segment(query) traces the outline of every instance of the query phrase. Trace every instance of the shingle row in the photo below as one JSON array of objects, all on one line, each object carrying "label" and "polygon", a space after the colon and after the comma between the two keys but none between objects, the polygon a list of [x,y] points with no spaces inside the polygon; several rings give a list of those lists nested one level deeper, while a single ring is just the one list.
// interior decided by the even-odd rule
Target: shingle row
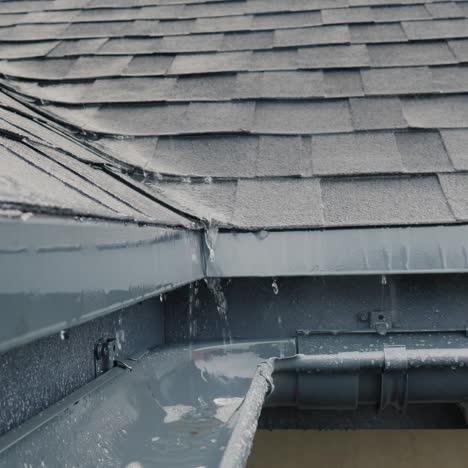
[{"label": "shingle row", "polygon": [[[284,0],[267,2],[259,0],[238,1],[213,2],[208,4],[183,2],[164,5],[154,1],[138,5],[134,2],[127,5],[114,2],[96,6],[89,4],[88,8],[84,2],[77,2],[74,9],[68,9],[58,10],[41,3],[42,8],[29,12],[20,13],[21,9],[17,7],[17,14],[9,18],[5,18],[5,24],[24,23],[42,23],[66,21],[104,21],[146,19],[170,19],[239,16],[250,14],[273,14],[293,12],[304,12],[313,11],[318,13],[322,12],[323,22],[328,23],[369,22],[387,20],[402,20],[440,18],[458,18],[466,16],[466,2],[458,4],[449,1],[441,3],[422,5],[417,2],[413,5],[373,6],[349,6],[347,1],[335,1],[333,5],[323,1]],[[72,2],[64,2],[63,7],[73,6]]]},{"label": "shingle row", "polygon": [[454,41],[450,46],[446,43],[403,44],[339,45],[308,47],[293,49],[262,51],[244,51],[170,55],[153,55],[89,56],[61,58],[11,60],[0,61],[0,73],[11,76],[41,80],[79,80],[85,78],[99,78],[113,76],[138,76],[183,75],[248,71],[289,70],[304,70],[358,68],[402,67],[428,65],[444,65],[468,62],[468,41]]},{"label": "shingle row", "polygon": [[45,109],[69,123],[95,133],[136,136],[181,135],[185,134],[216,133],[290,134],[322,134],[370,130],[420,128],[426,129],[437,128],[468,128],[468,95],[454,96],[407,98],[386,97],[376,98],[371,97],[329,100],[293,101],[192,102],[188,104],[114,105],[89,106],[84,109],[50,105]]},{"label": "shingle row", "polygon": [[[127,221],[154,222],[169,225],[190,225],[187,220],[161,206],[105,173],[91,168],[70,155],[34,140],[29,141],[28,145],[3,137],[0,141],[0,160],[1,170],[4,180],[0,192],[0,204],[11,204],[15,207],[25,206],[29,210],[57,210],[62,214],[101,217]],[[15,132],[15,127],[0,120],[0,127]],[[2,110],[1,117],[8,117],[9,113]],[[21,133],[27,138],[26,133]]]},{"label": "shingle row", "polygon": [[468,129],[439,131],[430,130],[392,131],[374,131],[312,136],[275,136],[271,135],[251,136],[232,135],[146,138],[138,139],[132,154],[128,151],[128,140],[103,139],[99,144],[102,149],[113,152],[126,163],[137,164],[133,152],[138,153],[138,164],[147,171],[159,174],[184,177],[241,178],[297,176],[338,176],[392,173],[449,173],[458,170],[466,170],[468,166],[468,153],[461,151],[463,142],[468,141]]},{"label": "shingle row", "polygon": [[[325,34],[329,28],[346,28],[346,24],[321,24],[320,14],[315,12],[298,13],[251,16],[253,15],[173,20],[152,20],[147,17],[141,20],[126,20],[83,22],[69,22],[69,18],[64,18],[62,22],[31,24],[18,24],[0,27],[0,41],[25,41],[69,39],[122,37],[157,37],[223,32],[270,30],[306,27],[312,29],[300,35]],[[468,18],[450,19],[416,20],[391,23],[359,24],[351,24],[351,39],[355,42],[366,42],[368,36],[370,42],[378,42],[408,40],[421,40],[466,37]],[[278,31],[280,45],[282,34]]]},{"label": "shingle row", "polygon": [[421,5],[415,5],[389,8],[385,7],[340,7],[339,3],[330,8],[318,10],[310,2],[299,5],[286,11],[272,10],[263,4],[255,7],[248,7],[246,2],[241,1],[237,2],[226,2],[214,3],[208,6],[204,4],[180,5],[152,6],[133,8],[111,8],[58,11],[53,10],[10,15],[4,15],[0,24],[4,26],[19,24],[35,24],[46,23],[126,21],[146,19],[186,19],[207,18],[252,15],[261,23],[263,18],[270,21],[281,21],[287,23],[300,14],[309,16],[302,21],[311,20],[314,24],[367,23],[386,21],[399,21],[424,20],[434,18],[466,18],[466,4],[458,5],[451,3],[444,3],[427,6]]},{"label": "shingle row", "polygon": [[[156,204],[151,203],[137,192],[130,189],[125,185],[117,183],[112,177],[94,170],[48,147],[37,147],[41,152],[32,149],[18,142],[2,138],[0,144],[2,174],[8,183],[1,186],[0,202],[26,205],[29,209],[36,207],[59,210],[63,213],[102,217],[126,220],[150,221],[155,219],[167,224],[179,224],[183,219]],[[48,157],[44,155],[43,151],[47,152]]]},{"label": "shingle row", "polygon": [[466,221],[468,214],[468,176],[463,174],[439,176],[407,177],[378,177],[302,179],[281,178],[269,179],[242,179],[235,181],[184,184],[167,182],[154,183],[153,190],[164,194],[179,205],[187,209],[196,208],[201,215],[221,225],[232,226],[245,229],[362,226],[444,223],[458,221]]}]

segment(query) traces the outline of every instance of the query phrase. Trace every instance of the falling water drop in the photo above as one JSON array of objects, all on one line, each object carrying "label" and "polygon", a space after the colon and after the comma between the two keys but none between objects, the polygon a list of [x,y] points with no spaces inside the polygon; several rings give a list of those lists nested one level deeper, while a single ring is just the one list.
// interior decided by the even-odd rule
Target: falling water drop
[{"label": "falling water drop", "polygon": [[222,330],[223,344],[229,343],[230,345],[232,342],[232,338],[231,333],[230,326],[227,314],[228,310],[228,306],[226,298],[222,286],[220,278],[206,278],[204,280],[213,296],[218,315],[221,321]]},{"label": "falling water drop", "polygon": [[279,289],[276,278],[274,279],[273,280],[271,286],[272,286],[273,292],[276,295],[278,295],[279,291]]}]

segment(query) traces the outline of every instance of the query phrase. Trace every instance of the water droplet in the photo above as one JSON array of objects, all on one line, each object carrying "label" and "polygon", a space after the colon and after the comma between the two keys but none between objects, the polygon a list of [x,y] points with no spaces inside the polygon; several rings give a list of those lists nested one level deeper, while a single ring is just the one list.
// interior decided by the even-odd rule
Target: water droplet
[{"label": "water droplet", "polygon": [[275,279],[273,279],[272,283],[271,287],[272,285],[273,293],[276,295],[278,295],[279,291],[279,286],[278,288],[277,280]]},{"label": "water droplet", "polygon": [[63,341],[69,339],[69,332],[66,330],[61,330],[60,333],[60,339]]},{"label": "water droplet", "polygon": [[213,178],[210,176],[208,176],[204,178],[204,182],[207,184],[211,184],[213,182]]},{"label": "water droplet", "polygon": [[387,280],[386,275],[382,275],[381,278],[381,283],[382,285],[386,285],[387,284]]}]

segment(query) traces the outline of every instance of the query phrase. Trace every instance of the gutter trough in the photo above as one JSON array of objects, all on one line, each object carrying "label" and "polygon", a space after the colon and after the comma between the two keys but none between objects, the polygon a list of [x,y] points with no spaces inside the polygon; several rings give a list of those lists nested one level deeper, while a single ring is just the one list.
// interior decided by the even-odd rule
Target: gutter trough
[{"label": "gutter trough", "polygon": [[[387,346],[371,352],[342,352],[312,355],[296,354],[296,341],[290,340],[221,342],[184,346],[168,346],[157,349],[137,362],[132,363],[133,371],[115,368],[19,427],[0,437],[0,467],[23,466],[46,466],[52,468],[67,466],[87,466],[138,468],[149,466],[242,468],[246,464],[255,434],[260,413],[264,406],[290,406],[340,410],[363,404],[374,405],[379,411],[390,405],[403,411],[407,404],[441,402],[464,404],[468,386],[468,348],[430,348],[408,349],[404,346]],[[431,380],[444,382],[442,392],[440,384],[431,389]],[[330,395],[339,396],[331,405]]]}]

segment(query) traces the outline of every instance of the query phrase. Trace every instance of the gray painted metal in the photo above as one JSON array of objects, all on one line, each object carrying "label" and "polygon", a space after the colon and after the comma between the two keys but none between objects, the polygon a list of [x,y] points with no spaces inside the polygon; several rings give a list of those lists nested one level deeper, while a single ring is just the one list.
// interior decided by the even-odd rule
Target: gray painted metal
[{"label": "gray painted metal", "polygon": [[2,306],[0,313],[0,353],[12,348],[139,302],[183,284],[202,278],[200,238],[196,232],[182,230],[119,224],[36,217],[25,220],[3,218],[0,223],[1,234],[0,247],[0,298]]},{"label": "gray painted metal", "polygon": [[0,298],[2,302],[0,338],[0,353],[47,335],[92,319],[204,277],[331,275],[352,275],[468,272],[468,225],[453,226],[306,231],[290,231],[242,233],[208,231],[207,235],[198,231],[50,218],[33,216],[26,220],[2,218],[0,222]]},{"label": "gray painted metal", "polygon": [[[301,409],[354,410],[360,405],[372,405],[381,411],[390,406],[403,411],[409,404],[420,404],[449,403],[460,404],[465,401],[468,387],[468,349],[407,349],[403,346],[395,346],[376,351],[353,352],[341,352],[333,354],[300,355],[287,359],[276,360],[274,364],[275,376],[275,386],[280,388],[279,403],[283,406],[295,406]],[[275,405],[274,393],[269,402],[270,407]]]},{"label": "gray painted metal", "polygon": [[227,446],[220,464],[220,468],[233,468],[245,466],[251,449],[258,422],[265,398],[274,389],[272,377],[273,371],[273,359],[259,364],[256,371],[251,384],[239,412],[238,422],[235,427]]},{"label": "gray painted metal", "polygon": [[218,343],[160,348],[136,364],[132,373],[118,369],[120,377],[89,393],[85,391],[68,398],[68,410],[59,412],[54,407],[46,411],[47,423],[39,425],[33,432],[27,425],[25,435],[20,427],[15,433],[18,439],[0,438],[0,446],[8,447],[0,456],[0,468],[26,465],[41,466],[41,463],[50,468],[69,466],[114,468],[151,466],[172,467],[217,467],[239,420],[239,409],[248,390],[258,364],[271,356],[292,356],[295,352],[295,339],[278,341],[235,342],[231,344]]},{"label": "gray painted metal", "polygon": [[63,399],[43,412],[25,422],[20,428],[14,429],[0,437],[0,455],[5,452],[11,447],[22,440],[26,438],[44,425],[51,421],[77,402],[120,376],[124,370],[120,367],[116,367],[102,375]]},{"label": "gray painted metal", "polygon": [[[468,348],[454,349],[407,349],[403,346],[385,348],[381,351],[363,352],[343,352],[335,354],[304,355],[300,354],[284,358],[271,358],[259,364],[251,385],[240,410],[237,424],[230,439],[220,466],[222,468],[241,468],[245,466],[252,444],[260,411],[268,395],[270,400],[274,400],[277,387],[284,398],[285,389],[290,392],[291,405],[301,406],[305,397],[309,391],[314,399],[318,394],[323,407],[331,402],[327,395],[338,396],[339,401],[333,401],[333,410],[344,409],[355,408],[360,402],[359,398],[363,393],[369,399],[369,388],[360,389],[360,373],[377,369],[385,374],[402,373],[405,378],[405,385],[401,389],[396,386],[394,381],[379,381],[372,389],[378,402],[388,405],[398,406],[403,398],[403,409],[408,401],[420,403],[437,402],[453,402],[462,404],[466,398],[468,383]],[[301,385],[300,377],[309,378],[311,373],[326,380],[322,385],[312,384],[307,386]],[[406,373],[410,368],[417,374],[415,379],[416,385],[410,384]],[[425,376],[420,372],[429,369],[435,370],[436,374]],[[390,396],[390,400],[382,401],[386,396]],[[289,379],[280,378],[286,373]]]},{"label": "gray painted metal", "polygon": [[[317,375],[342,373],[342,362],[350,363],[344,375],[350,377],[386,367],[396,359],[384,351],[350,352],[332,355],[296,356],[296,339],[277,341],[260,341],[202,344],[160,348],[136,364],[132,373],[116,368],[108,375],[109,383],[99,379],[0,439],[0,467],[43,464],[48,467],[75,466],[85,467],[146,466],[182,467],[213,466],[232,468],[244,466],[250,450],[260,412],[268,393],[284,395],[290,392],[294,401],[302,395],[300,385],[291,384],[297,377],[308,376],[309,371]],[[409,380],[409,393],[411,401],[438,401],[462,402],[466,395],[468,348],[432,349],[420,347],[406,350],[403,358],[420,383],[414,386]],[[373,400],[368,395],[380,385],[364,383],[359,395],[368,397],[365,403]],[[321,390],[330,391],[337,382],[329,382]],[[374,334],[376,341],[390,338]],[[346,393],[347,388],[340,385],[338,391]],[[116,371],[121,378],[114,379]],[[290,374],[290,379],[280,378]],[[396,360],[402,361],[400,354]]]},{"label": "gray painted metal", "polygon": [[93,350],[101,337],[116,337],[119,361],[162,345],[164,341],[164,331],[163,304],[157,297],[68,329],[65,334],[57,333],[38,340],[21,347],[12,349],[0,355],[0,435],[14,428],[94,379],[96,375]]},{"label": "gray painted metal", "polygon": [[[328,347],[330,353],[336,352],[336,343],[340,342],[349,349],[358,343],[357,351],[375,342],[377,333],[369,318],[374,313],[390,318],[394,328],[386,331],[388,345],[394,337],[392,331],[411,330],[427,330],[432,340],[425,339],[427,347],[431,340],[439,347],[445,347],[443,339],[454,342],[457,338],[465,340],[464,331],[467,324],[466,305],[468,301],[468,275],[464,274],[404,275],[386,276],[384,285],[380,275],[356,276],[336,276],[322,277],[314,276],[270,278],[251,278],[209,279],[197,283],[191,288],[185,286],[167,294],[165,304],[165,338],[171,342],[185,342],[189,339],[203,341],[221,339],[223,321],[216,307],[226,304],[226,314],[232,336],[239,339],[282,338],[296,336],[298,330],[316,330],[323,334],[328,330],[334,332],[319,337],[315,332],[312,342]],[[225,300],[218,302],[207,284],[219,284]],[[463,335],[451,337],[435,330],[463,330]],[[367,336],[342,336],[344,331],[357,331],[365,332]],[[300,350],[307,355],[321,352],[319,348]],[[190,333],[190,321],[197,323]],[[299,337],[301,345],[308,340]],[[190,320],[189,309],[190,302],[192,306]],[[340,336],[336,336],[338,329],[342,332]]]},{"label": "gray painted metal", "polygon": [[270,232],[266,231],[238,233],[230,232],[219,233],[213,246],[215,262],[207,262],[207,276],[217,277],[264,276],[333,275],[348,275],[468,272],[468,225],[456,226],[429,226],[419,227],[286,231]]}]

